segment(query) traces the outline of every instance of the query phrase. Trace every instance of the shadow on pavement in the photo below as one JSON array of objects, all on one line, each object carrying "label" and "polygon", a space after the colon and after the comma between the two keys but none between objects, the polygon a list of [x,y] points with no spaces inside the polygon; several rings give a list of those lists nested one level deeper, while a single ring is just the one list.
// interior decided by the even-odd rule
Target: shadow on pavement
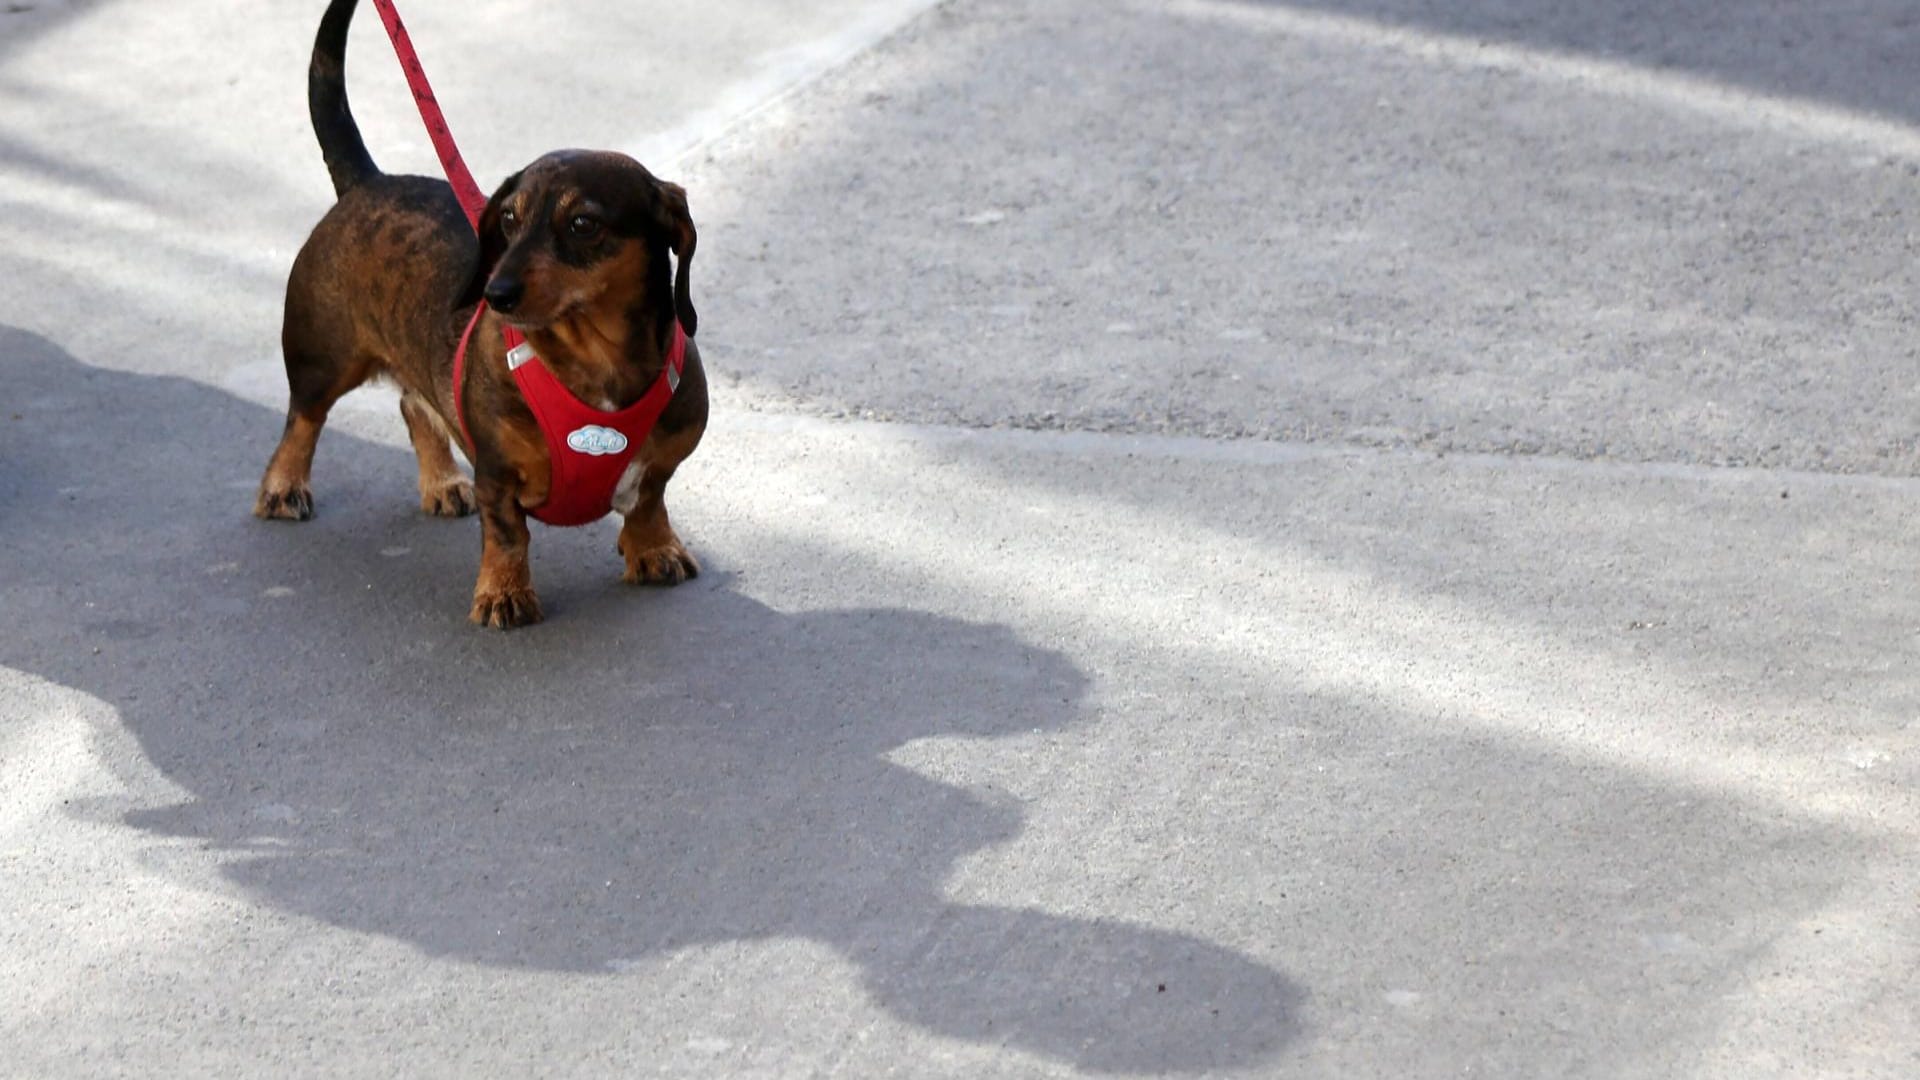
[{"label": "shadow on pavement", "polygon": [[0,4],[0,61],[4,61],[9,54],[25,48],[69,19],[82,14],[87,8],[98,5],[79,0],[8,0]]},{"label": "shadow on pavement", "polygon": [[193,797],[159,809],[96,804],[76,812],[202,843],[225,855],[221,872],[255,901],[344,928],[401,939],[433,955],[501,965],[594,974],[705,943],[790,937],[830,944],[859,967],[873,999],[896,1016],[950,1037],[1012,1044],[1093,1069],[1152,1071],[1238,1065],[1266,1057],[1291,1037],[1300,994],[1281,974],[1191,935],[1124,923],[946,901],[941,883],[961,857],[1020,835],[1021,809],[893,765],[885,755],[915,738],[1005,736],[1077,723],[1087,680],[1062,654],[1025,645],[1006,629],[901,609],[780,612],[735,591],[724,568],[674,592],[621,587],[609,537],[596,531],[544,532],[535,543],[552,621],[530,632],[490,636],[463,622],[477,539],[474,524],[417,520],[411,510],[411,455],[331,432],[316,477],[321,516],[307,527],[269,526],[247,517],[250,478],[278,426],[275,415],[189,381],[88,370],[36,335],[0,330],[0,374],[9,390],[0,419],[0,541],[9,580],[0,661],[109,702],[155,766]]}]

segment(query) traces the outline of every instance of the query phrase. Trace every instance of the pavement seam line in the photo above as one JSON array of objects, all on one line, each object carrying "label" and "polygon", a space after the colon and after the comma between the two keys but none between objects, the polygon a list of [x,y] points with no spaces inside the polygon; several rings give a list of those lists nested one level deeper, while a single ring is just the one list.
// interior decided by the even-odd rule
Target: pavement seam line
[{"label": "pavement seam line", "polygon": [[739,135],[760,117],[802,93],[836,71],[886,43],[945,0],[890,0],[840,32],[763,55],[764,67],[726,89],[715,104],[670,128],[629,142],[636,159],[659,162],[663,167],[681,167],[714,145]]},{"label": "pavement seam line", "polygon": [[851,434],[897,438],[923,445],[989,445],[1024,449],[1056,455],[1121,459],[1143,457],[1180,461],[1205,461],[1260,466],[1276,466],[1345,458],[1394,459],[1415,463],[1449,463],[1482,469],[1563,472],[1603,477],[1756,484],[1765,481],[1801,486],[1920,494],[1920,478],[1870,474],[1674,462],[1580,459],[1546,455],[1507,455],[1483,452],[1443,452],[1413,448],[1250,439],[1220,439],[1200,436],[1070,430],[1037,430],[821,417],[806,413],[735,407],[715,410],[726,422],[756,433],[818,435],[838,430]]}]

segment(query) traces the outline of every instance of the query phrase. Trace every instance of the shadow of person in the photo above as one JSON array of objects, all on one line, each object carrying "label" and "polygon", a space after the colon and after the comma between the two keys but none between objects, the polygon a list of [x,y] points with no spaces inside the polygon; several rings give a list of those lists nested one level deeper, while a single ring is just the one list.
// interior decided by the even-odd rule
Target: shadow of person
[{"label": "shadow of person", "polygon": [[[1218,1068],[1264,1059],[1295,1034],[1300,993],[1279,972],[1192,934],[1110,919],[948,900],[944,883],[961,859],[1020,838],[1024,815],[1014,800],[944,782],[891,760],[900,748],[930,737],[988,738],[1059,729],[1079,721],[1088,679],[1061,653],[1021,642],[1008,628],[894,608],[781,611],[742,593],[723,570],[675,591],[635,591],[619,585],[609,538],[597,530],[545,531],[535,545],[553,620],[529,633],[483,634],[462,618],[477,546],[472,526],[415,517],[409,453],[330,431],[315,476],[321,516],[297,528],[250,519],[251,485],[279,422],[271,412],[186,380],[84,368],[42,338],[0,328],[0,374],[11,394],[0,415],[0,545],[8,568],[0,661],[108,702],[151,763],[188,796],[168,806],[96,802],[73,811],[198,843],[217,854],[220,879],[192,881],[336,926],[404,941],[430,954],[501,966],[608,975],[674,952],[717,943],[793,938],[826,944],[855,965],[872,1000],[898,1018],[946,1036],[1025,1049],[1093,1070],[1140,1072]],[[779,540],[747,536],[728,543],[760,560],[783,558]],[[167,864],[169,873],[206,879],[204,863]]]}]

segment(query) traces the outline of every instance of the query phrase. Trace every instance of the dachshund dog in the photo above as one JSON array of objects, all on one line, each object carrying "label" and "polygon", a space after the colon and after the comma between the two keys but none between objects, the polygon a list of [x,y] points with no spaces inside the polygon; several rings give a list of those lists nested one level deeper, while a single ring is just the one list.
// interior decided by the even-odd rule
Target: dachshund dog
[{"label": "dachshund dog", "polygon": [[[611,411],[633,404],[662,376],[669,352],[684,340],[684,366],[670,400],[622,475],[610,503],[625,516],[618,543],[628,583],[674,585],[698,574],[698,564],[668,522],[665,486],[702,438],[708,413],[706,378],[690,337],[697,327],[688,281],[697,238],[683,188],[657,179],[638,163],[615,152],[562,151],[545,155],[504,182],[489,200],[475,232],[446,181],[384,174],[374,165],[347,104],[343,55],[356,0],[332,0],[319,28],[308,79],[311,117],[338,198],[293,262],[281,336],[291,397],[284,432],[264,474],[253,512],[261,518],[303,522],[314,513],[309,478],[316,443],[333,402],[368,379],[389,378],[401,389],[400,409],[418,459],[420,503],[425,513],[458,518],[479,510],[484,544],[469,619],[482,627],[511,628],[539,622],[543,614],[530,577],[528,516],[547,502],[552,471],[548,442],[510,373],[501,325],[518,329],[559,383],[582,404]],[[454,387],[454,355],[472,321],[461,387]],[[470,484],[450,454],[449,442],[460,444],[474,469]]]}]

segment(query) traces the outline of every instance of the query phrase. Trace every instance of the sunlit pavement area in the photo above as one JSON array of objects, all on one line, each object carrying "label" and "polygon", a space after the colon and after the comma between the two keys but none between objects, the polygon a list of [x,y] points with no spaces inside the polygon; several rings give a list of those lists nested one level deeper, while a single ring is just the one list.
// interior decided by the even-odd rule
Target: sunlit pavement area
[{"label": "sunlit pavement area", "polygon": [[[1920,1076],[1920,243],[1920,21],[1905,2],[1650,5],[1504,0],[612,4],[401,0],[424,60],[482,185],[563,144],[625,149],[688,187],[701,234],[693,281],[716,418],[668,497],[707,573],[669,592],[622,586],[612,524],[534,535],[546,624],[506,635],[467,625],[478,526],[418,515],[411,452],[390,390],[343,400],[319,448],[314,522],[268,526],[248,513],[286,403],[277,332],[286,267],[331,194],[305,119],[305,60],[321,4],[24,0],[0,7],[0,1038],[0,1074],[14,1075],[1662,1077]],[[375,158],[394,172],[436,167],[375,19],[361,12],[348,82]]]}]

